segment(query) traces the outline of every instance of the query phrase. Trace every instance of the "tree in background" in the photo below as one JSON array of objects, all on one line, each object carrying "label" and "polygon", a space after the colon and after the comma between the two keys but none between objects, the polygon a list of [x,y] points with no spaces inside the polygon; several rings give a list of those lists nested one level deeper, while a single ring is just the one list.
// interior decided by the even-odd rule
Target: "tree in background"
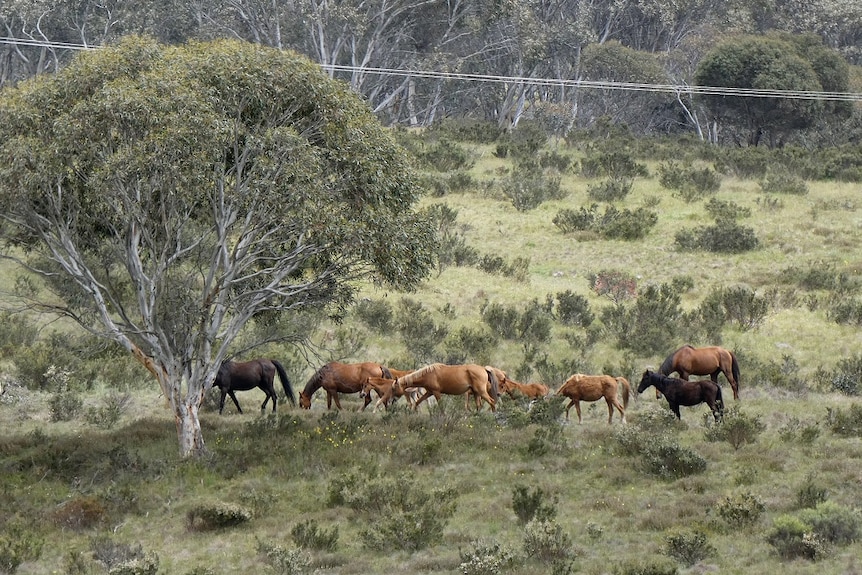
[{"label": "tree in background", "polygon": [[329,79],[315,64],[297,55],[231,40],[167,48],[147,38],[130,37],[116,47],[83,53],[58,74],[29,81],[2,92],[0,138],[0,257],[12,259],[43,279],[44,291],[15,294],[37,309],[69,317],[88,331],[118,343],[148,368],[158,381],[176,417],[181,455],[197,455],[205,450],[197,413],[207,385],[241,334],[246,347],[265,341],[302,341],[303,333],[285,320],[327,309],[337,313],[352,300],[355,278],[373,276],[397,288],[409,288],[433,267],[434,231],[412,208],[421,194],[404,153],[376,121],[365,104],[342,83]]},{"label": "tree in background", "polygon": [[[787,35],[780,37],[743,36],[727,40],[708,53],[699,65],[695,77],[695,83],[702,86],[764,90],[807,91],[835,90],[848,87],[848,68],[839,56],[828,58],[830,51],[821,45],[812,45],[811,37],[797,38]],[[702,97],[713,114],[720,123],[740,129],[747,145],[758,146],[766,136],[772,145],[780,145],[790,133],[812,126],[824,111],[839,111],[835,106],[826,107],[821,100],[743,96],[711,95]]]}]

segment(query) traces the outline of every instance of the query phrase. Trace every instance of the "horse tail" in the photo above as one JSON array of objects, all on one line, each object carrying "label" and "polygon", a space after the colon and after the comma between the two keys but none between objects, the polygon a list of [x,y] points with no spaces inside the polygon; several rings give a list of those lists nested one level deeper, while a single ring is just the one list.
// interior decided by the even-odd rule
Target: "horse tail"
[{"label": "horse tail", "polygon": [[499,396],[499,384],[498,380],[496,376],[492,370],[486,368],[486,373],[488,374],[488,378],[491,385],[491,396],[497,403]]},{"label": "horse tail", "polygon": [[736,383],[737,391],[740,383],[740,375],[738,362],[736,356],[733,352],[729,352],[731,357],[732,364],[731,367],[733,376]]},{"label": "horse tail", "polygon": [[617,383],[622,384],[623,392],[623,405],[624,409],[627,409],[628,404],[631,393],[631,388],[629,383],[627,379],[623,377],[616,377]]},{"label": "horse tail", "polygon": [[382,377],[386,379],[394,379],[390,370],[386,366],[380,365],[381,373],[382,373]]},{"label": "horse tail", "polygon": [[276,369],[280,379],[285,393],[292,405],[296,406],[296,400],[295,395],[286,372],[282,364],[276,360],[269,360],[272,362]]}]

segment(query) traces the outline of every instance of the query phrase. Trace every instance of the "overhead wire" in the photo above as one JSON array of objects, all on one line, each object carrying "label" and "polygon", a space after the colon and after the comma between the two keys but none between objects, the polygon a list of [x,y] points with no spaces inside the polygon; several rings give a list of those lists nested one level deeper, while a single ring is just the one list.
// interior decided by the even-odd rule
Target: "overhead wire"
[{"label": "overhead wire", "polygon": [[[339,72],[368,74],[461,81],[513,84],[528,84],[538,86],[561,87],[647,92],[679,93],[719,96],[798,99],[811,100],[862,102],[862,93],[845,92],[743,88],[724,86],[708,86],[681,84],[661,84],[592,80],[495,75],[410,69],[321,64],[322,68],[330,73]],[[47,41],[9,37],[0,37],[0,44],[7,44],[56,49],[83,50],[93,50],[101,47],[83,44]]]}]

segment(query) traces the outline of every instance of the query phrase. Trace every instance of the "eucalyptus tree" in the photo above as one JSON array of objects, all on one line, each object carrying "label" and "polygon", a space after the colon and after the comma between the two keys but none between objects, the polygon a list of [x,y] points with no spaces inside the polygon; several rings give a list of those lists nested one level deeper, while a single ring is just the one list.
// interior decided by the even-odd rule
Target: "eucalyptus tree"
[{"label": "eucalyptus tree", "polygon": [[130,37],[116,47],[81,54],[59,74],[26,82],[0,95],[0,254],[43,279],[42,290],[16,294],[35,308],[70,318],[86,330],[120,345],[151,371],[176,416],[180,453],[186,456],[205,452],[198,411],[205,391],[232,345],[258,322],[272,327],[254,332],[260,340],[295,340],[297,332],[282,329],[280,319],[325,310],[336,313],[351,302],[358,278],[370,277],[407,290],[431,270],[437,237],[413,206],[421,194],[405,153],[376,121],[365,104],[341,82],[331,80],[305,57],[234,40],[166,47],[148,38]]}]

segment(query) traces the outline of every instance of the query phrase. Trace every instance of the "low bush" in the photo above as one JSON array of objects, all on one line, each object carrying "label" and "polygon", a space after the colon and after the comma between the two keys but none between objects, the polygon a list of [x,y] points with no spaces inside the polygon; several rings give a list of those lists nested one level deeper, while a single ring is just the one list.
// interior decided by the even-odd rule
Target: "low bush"
[{"label": "low bush", "polygon": [[677,565],[669,559],[644,558],[637,561],[628,562],[615,566],[613,570],[613,575],[677,575],[679,571]]},{"label": "low bush", "polygon": [[715,547],[708,542],[706,534],[700,531],[694,531],[687,533],[673,533],[665,537],[665,542],[664,553],[682,563],[684,567],[689,567],[709,557],[716,555],[717,551]]},{"label": "low bush", "polygon": [[77,531],[92,528],[104,522],[107,518],[107,512],[101,500],[91,496],[79,496],[68,500],[54,510],[51,517],[54,524],[60,527]]},{"label": "low bush", "polygon": [[812,560],[822,557],[826,550],[824,541],[814,533],[811,526],[798,517],[784,514],[777,517],[773,522],[772,528],[766,533],[766,540],[775,550],[779,556],[784,559],[806,558]]},{"label": "low bush", "polygon": [[756,496],[748,492],[740,492],[726,497],[715,505],[715,510],[718,516],[732,529],[741,529],[753,525],[758,521],[765,510],[765,504]]},{"label": "low bush", "polygon": [[186,516],[188,529],[194,531],[206,531],[233,527],[241,525],[251,520],[252,516],[251,512],[239,505],[221,502],[204,502],[196,505],[186,512]]},{"label": "low bush", "polygon": [[294,525],[291,529],[291,537],[294,543],[300,548],[324,551],[336,551],[339,535],[339,530],[337,525],[333,526],[330,530],[323,529],[319,527],[316,521],[309,519]]},{"label": "low bush", "polygon": [[858,509],[845,507],[830,501],[824,501],[811,508],[807,508],[800,511],[799,516],[802,521],[811,527],[812,531],[820,538],[832,544],[839,545],[846,545],[858,541],[860,537],[860,526],[862,526],[862,517]]},{"label": "low bush", "polygon": [[549,564],[572,558],[574,554],[571,537],[554,520],[542,520],[536,519],[526,524],[524,531],[524,552],[527,557]]},{"label": "low bush", "polygon": [[557,510],[557,499],[548,497],[546,493],[539,487],[532,488],[522,485],[516,485],[512,492],[512,506],[520,524],[525,525],[534,519],[542,521],[549,521],[556,518]]},{"label": "low bush", "polygon": [[633,183],[632,179],[621,177],[613,177],[595,184],[590,184],[587,189],[588,197],[595,201],[608,202],[612,202],[621,200],[628,196],[632,189]]},{"label": "low bush", "polygon": [[666,437],[660,437],[643,448],[641,455],[641,461],[643,469],[650,474],[666,479],[676,479],[703,472],[707,466],[707,462],[705,458],[693,450],[679,445],[674,439]]},{"label": "low bush", "polygon": [[494,541],[480,540],[471,541],[468,551],[459,550],[460,559],[459,570],[463,575],[496,575],[509,572],[510,568],[515,564],[516,556],[511,550]]},{"label": "low bush", "polygon": [[257,545],[257,551],[277,575],[303,575],[309,572],[311,565],[311,559],[308,554],[299,549],[287,549],[279,545],[258,540]]},{"label": "low bush", "polygon": [[706,441],[717,442],[723,441],[728,443],[736,450],[746,444],[754,443],[759,435],[767,428],[759,416],[746,414],[738,408],[734,407],[725,411],[723,420],[720,425],[711,426],[705,433]]},{"label": "low bush", "polygon": [[14,574],[22,563],[38,559],[41,555],[44,544],[44,538],[20,517],[15,517],[7,521],[0,532],[0,572]]},{"label": "low bush", "polygon": [[728,221],[698,229],[692,228],[678,231],[675,235],[675,244],[678,249],[687,251],[700,250],[718,253],[741,253],[759,248],[759,242],[752,228],[740,225],[732,221]]},{"label": "low bush", "polygon": [[570,290],[557,293],[555,297],[556,302],[555,311],[555,315],[558,321],[564,325],[574,326],[587,327],[592,323],[595,317],[590,308],[589,302],[586,297],[574,293]]}]

